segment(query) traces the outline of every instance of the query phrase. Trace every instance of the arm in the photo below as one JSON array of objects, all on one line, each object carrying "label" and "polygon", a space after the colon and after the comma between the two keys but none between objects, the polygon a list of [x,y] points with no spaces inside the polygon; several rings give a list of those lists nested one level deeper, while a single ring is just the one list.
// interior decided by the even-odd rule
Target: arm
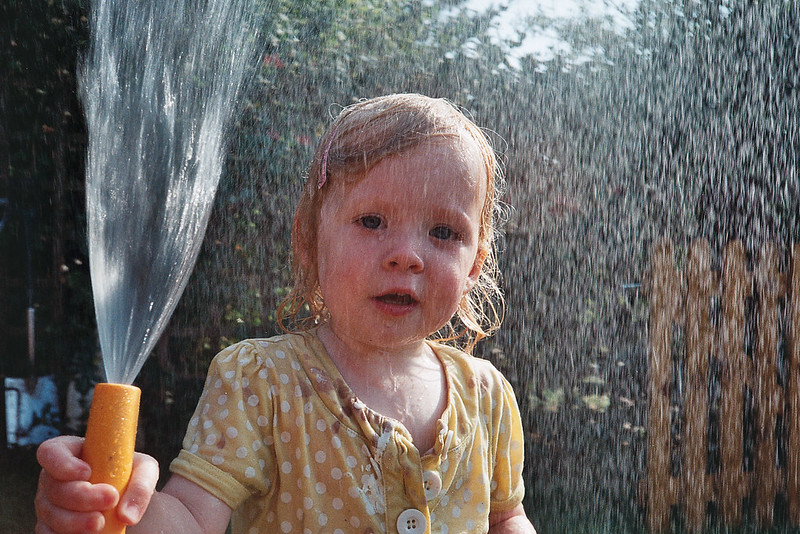
[{"label": "arm", "polygon": [[508,512],[494,512],[489,514],[489,530],[490,534],[536,534],[535,529],[526,516],[522,503],[516,507]]},{"label": "arm", "polygon": [[[178,475],[172,475],[161,492],[154,494],[144,515],[134,528],[127,529],[130,534],[161,532],[167,532],[177,534],[224,534],[233,511],[222,501],[192,482]],[[170,530],[163,530],[165,526]]]}]

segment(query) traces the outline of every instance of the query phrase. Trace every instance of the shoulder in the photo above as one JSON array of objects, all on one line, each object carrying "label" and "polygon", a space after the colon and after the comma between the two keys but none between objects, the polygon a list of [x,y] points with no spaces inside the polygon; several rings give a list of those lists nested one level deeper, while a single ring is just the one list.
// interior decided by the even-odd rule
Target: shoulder
[{"label": "shoulder", "polygon": [[466,391],[477,391],[480,397],[487,396],[497,398],[497,396],[511,390],[510,384],[502,374],[490,361],[470,355],[454,347],[438,343],[431,343],[432,348],[436,351],[445,367],[450,382],[459,389]]},{"label": "shoulder", "polygon": [[249,407],[259,412],[251,415],[257,417],[272,404],[273,400],[288,388],[296,387],[301,381],[305,391],[309,379],[301,371],[300,355],[306,353],[306,341],[304,335],[294,334],[287,334],[268,338],[247,339],[229,346],[218,353],[210,364],[200,403],[214,407],[234,406],[242,410]]},{"label": "shoulder", "polygon": [[313,352],[306,334],[284,334],[268,338],[257,338],[242,340],[225,348],[216,355],[211,363],[209,372],[219,375],[225,378],[232,378],[236,376],[250,376],[256,374],[264,375],[265,373],[299,371],[298,355]]},{"label": "shoulder", "polygon": [[306,336],[302,334],[284,334],[266,338],[255,338],[242,340],[227,347],[218,353],[213,360],[216,365],[222,365],[237,364],[242,365],[268,357],[282,360],[294,356],[299,352],[308,350]]}]

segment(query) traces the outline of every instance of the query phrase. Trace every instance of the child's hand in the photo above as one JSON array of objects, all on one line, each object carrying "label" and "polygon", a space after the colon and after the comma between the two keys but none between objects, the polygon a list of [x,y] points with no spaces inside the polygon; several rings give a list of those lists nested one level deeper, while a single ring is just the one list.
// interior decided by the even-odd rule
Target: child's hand
[{"label": "child's hand", "polygon": [[[115,507],[120,499],[117,490],[108,484],[89,484],[91,469],[80,457],[83,446],[83,437],[61,436],[42,443],[37,451],[37,458],[42,468],[35,503],[37,518],[36,532],[40,534],[94,532],[101,530],[104,524],[102,512]],[[149,503],[158,479],[158,464],[152,457],[136,452],[130,483],[121,500],[118,512],[121,521],[126,524],[134,524],[139,521]]]}]

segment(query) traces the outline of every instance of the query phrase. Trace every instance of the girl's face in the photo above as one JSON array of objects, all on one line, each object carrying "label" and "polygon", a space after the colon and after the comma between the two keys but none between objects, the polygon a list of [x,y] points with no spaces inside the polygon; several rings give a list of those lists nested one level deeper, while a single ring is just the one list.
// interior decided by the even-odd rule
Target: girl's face
[{"label": "girl's face", "polygon": [[423,340],[446,324],[455,313],[461,300],[477,281],[483,258],[478,254],[480,217],[487,191],[485,166],[473,141],[464,137],[448,140],[436,140],[380,161],[356,184],[343,184],[341,180],[333,182],[321,208],[317,241],[318,276],[323,298],[330,315],[329,327],[344,343],[370,350],[391,350],[410,346]]}]

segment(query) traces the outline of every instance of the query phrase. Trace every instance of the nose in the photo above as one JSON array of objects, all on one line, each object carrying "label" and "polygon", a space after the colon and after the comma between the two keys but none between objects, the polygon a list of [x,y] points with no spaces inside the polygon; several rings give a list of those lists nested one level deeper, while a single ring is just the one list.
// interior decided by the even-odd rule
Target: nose
[{"label": "nose", "polygon": [[415,273],[423,271],[424,265],[422,250],[423,245],[413,236],[403,234],[393,236],[388,244],[388,249],[385,258],[384,263],[387,268],[393,270],[410,271]]}]

